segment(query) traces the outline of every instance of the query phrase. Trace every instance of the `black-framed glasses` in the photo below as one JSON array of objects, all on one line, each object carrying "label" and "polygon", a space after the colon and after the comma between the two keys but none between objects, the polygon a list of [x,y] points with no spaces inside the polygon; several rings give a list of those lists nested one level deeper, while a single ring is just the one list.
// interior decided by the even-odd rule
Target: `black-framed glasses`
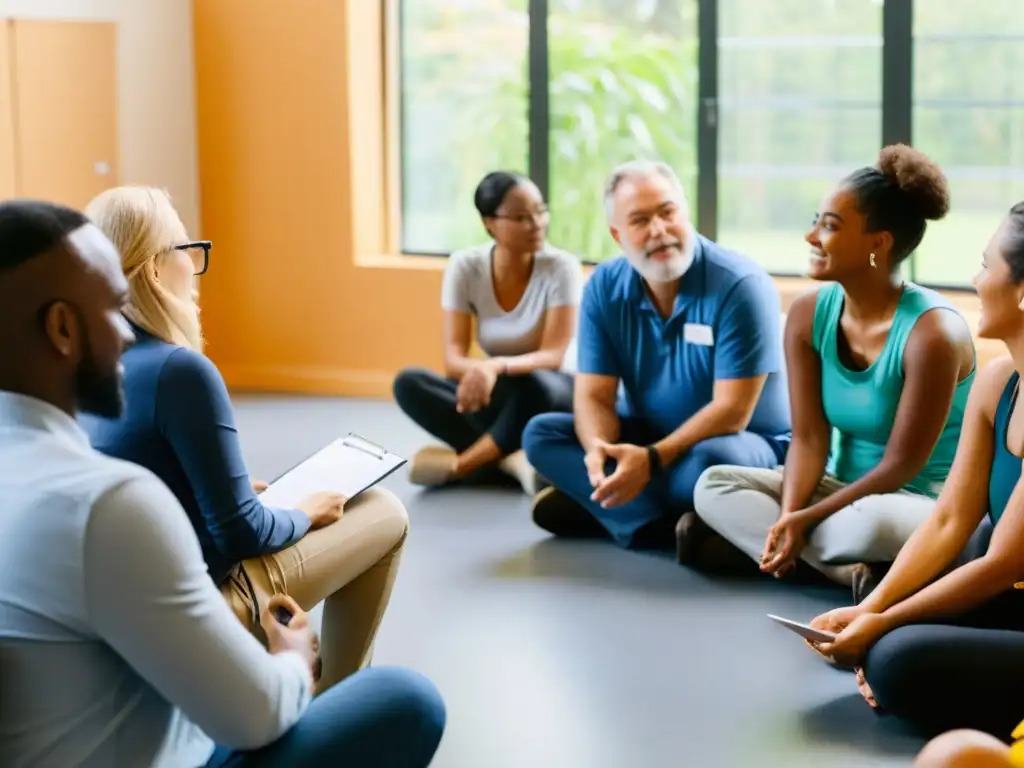
[{"label": "black-framed glasses", "polygon": [[507,220],[521,225],[536,224],[540,226],[546,225],[550,220],[550,214],[549,210],[545,208],[535,212],[515,215],[496,214],[494,218]]},{"label": "black-framed glasses", "polygon": [[209,257],[212,246],[212,241],[205,240],[203,241],[195,241],[175,246],[172,250],[188,251],[192,258],[194,267],[194,276],[199,276],[204,274],[208,270],[209,264]]}]

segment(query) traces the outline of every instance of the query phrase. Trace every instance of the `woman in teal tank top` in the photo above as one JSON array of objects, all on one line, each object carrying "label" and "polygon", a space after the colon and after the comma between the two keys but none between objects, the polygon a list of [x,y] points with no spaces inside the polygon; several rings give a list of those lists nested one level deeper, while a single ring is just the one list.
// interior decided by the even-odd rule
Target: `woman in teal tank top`
[{"label": "woman in teal tank top", "polygon": [[[1024,682],[1024,573],[1024,487],[1021,482],[1024,447],[1024,413],[1018,393],[1024,362],[1024,202],[1013,207],[986,249],[983,268],[974,281],[982,308],[977,335],[1004,341],[1011,355],[986,365],[973,389],[963,421],[963,434],[948,479],[933,512],[906,543],[884,579],[860,605],[834,610],[812,621],[814,626],[839,633],[837,640],[818,649],[839,664],[863,665],[861,688],[870,703],[930,731],[970,728],[982,730],[1006,740],[1020,720]],[[982,551],[974,558],[960,554],[973,536],[982,540]]]},{"label": "woman in teal tank top", "polygon": [[920,523],[928,517],[955,455],[966,402],[974,378],[975,354],[969,327],[952,305],[935,292],[902,280],[899,266],[921,242],[928,219],[941,219],[948,211],[948,191],[942,171],[920,152],[899,144],[882,150],[877,166],[855,171],[825,198],[806,238],[811,250],[809,277],[827,283],[795,300],[786,322],[785,344],[794,437],[783,470],[719,467],[708,470],[698,485],[695,510],[713,530],[761,564],[761,570],[781,578],[795,571],[798,559],[836,581],[854,587],[856,595],[871,586]]}]

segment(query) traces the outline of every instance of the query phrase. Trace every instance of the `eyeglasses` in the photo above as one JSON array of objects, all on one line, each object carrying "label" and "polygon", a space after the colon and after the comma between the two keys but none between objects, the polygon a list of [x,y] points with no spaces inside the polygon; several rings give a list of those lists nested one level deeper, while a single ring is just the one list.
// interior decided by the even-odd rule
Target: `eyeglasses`
[{"label": "eyeglasses", "polygon": [[550,213],[548,209],[543,209],[535,212],[511,216],[509,215],[497,214],[495,218],[507,220],[523,225],[535,223],[541,226],[545,225],[550,219]]},{"label": "eyeglasses", "polygon": [[212,245],[212,241],[195,241],[175,246],[172,250],[188,251],[193,260],[194,272],[194,276],[199,276],[204,274],[208,270],[209,264],[209,256]]}]

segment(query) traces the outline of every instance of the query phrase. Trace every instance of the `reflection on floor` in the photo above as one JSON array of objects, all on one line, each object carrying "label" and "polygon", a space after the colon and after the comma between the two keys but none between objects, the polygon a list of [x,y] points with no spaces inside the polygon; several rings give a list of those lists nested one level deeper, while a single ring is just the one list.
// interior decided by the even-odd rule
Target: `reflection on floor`
[{"label": "reflection on floor", "polygon": [[[909,765],[923,742],[894,722],[875,716],[857,695],[852,675],[825,667],[795,636],[765,619],[768,612],[804,620],[845,600],[843,591],[789,589],[768,580],[742,583],[712,581],[661,558],[618,551],[608,544],[552,541],[529,524],[527,497],[513,489],[455,489],[423,493],[407,483],[403,472],[386,481],[411,510],[412,530],[391,608],[382,627],[374,663],[409,665],[429,675],[442,690],[449,708],[449,727],[434,765],[443,768],[781,768]],[[238,397],[239,425],[250,468],[255,477],[271,478],[334,437],[353,431],[408,456],[428,439],[389,403],[352,400]]]}]

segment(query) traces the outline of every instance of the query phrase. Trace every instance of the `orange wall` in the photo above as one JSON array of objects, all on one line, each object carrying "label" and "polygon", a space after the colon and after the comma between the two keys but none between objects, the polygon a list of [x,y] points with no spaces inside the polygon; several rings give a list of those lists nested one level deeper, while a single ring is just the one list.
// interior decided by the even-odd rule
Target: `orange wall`
[{"label": "orange wall", "polygon": [[[441,315],[439,300],[442,260],[392,255],[393,210],[397,192],[390,98],[385,76],[393,59],[379,1],[344,0],[193,0],[197,86],[201,211],[205,235],[215,241],[215,262],[203,282],[203,316],[212,356],[233,388],[369,396],[387,395],[394,372],[407,364],[441,366]],[[805,285],[803,280],[779,280],[786,304]],[[977,301],[962,294],[954,297],[973,324]],[[986,346],[985,358],[999,347]]]}]

